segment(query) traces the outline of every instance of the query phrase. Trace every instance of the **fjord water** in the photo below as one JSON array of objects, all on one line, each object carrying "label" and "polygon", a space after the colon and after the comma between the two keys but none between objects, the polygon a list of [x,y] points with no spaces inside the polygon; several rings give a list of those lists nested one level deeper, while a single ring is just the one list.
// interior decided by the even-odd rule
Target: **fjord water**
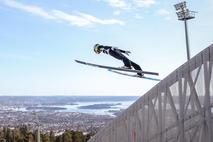
[{"label": "fjord water", "polygon": [[137,100],[138,96],[0,96],[0,107],[5,107],[10,109],[14,109],[16,111],[45,111],[66,112],[76,112],[93,114],[98,115],[112,115],[125,109],[128,107]]}]

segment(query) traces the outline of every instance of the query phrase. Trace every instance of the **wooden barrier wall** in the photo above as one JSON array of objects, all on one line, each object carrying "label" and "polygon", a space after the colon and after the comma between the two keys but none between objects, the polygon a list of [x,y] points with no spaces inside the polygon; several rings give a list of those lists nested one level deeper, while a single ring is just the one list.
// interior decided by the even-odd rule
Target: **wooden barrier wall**
[{"label": "wooden barrier wall", "polygon": [[189,61],[184,64],[174,71],[141,97],[120,115],[116,118],[89,140],[89,142],[213,142],[213,75],[212,71],[213,67],[213,44],[195,56]]}]

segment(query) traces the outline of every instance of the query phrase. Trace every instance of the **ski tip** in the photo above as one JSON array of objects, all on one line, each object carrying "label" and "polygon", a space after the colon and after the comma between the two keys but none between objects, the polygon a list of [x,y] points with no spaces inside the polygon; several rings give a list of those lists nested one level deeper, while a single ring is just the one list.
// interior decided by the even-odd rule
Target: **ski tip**
[{"label": "ski tip", "polygon": [[158,81],[158,82],[162,80],[156,78],[144,77],[144,78],[149,80]]},{"label": "ski tip", "polygon": [[75,59],[74,61],[78,63],[82,63],[83,62]]}]

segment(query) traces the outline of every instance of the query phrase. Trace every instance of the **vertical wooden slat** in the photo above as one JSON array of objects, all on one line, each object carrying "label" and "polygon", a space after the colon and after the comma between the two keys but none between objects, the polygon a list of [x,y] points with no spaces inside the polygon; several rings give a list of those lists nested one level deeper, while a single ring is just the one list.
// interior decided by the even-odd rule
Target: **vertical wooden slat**
[{"label": "vertical wooden slat", "polygon": [[180,117],[179,121],[180,119],[179,124],[179,131],[180,137],[179,135],[180,141],[180,142],[184,142],[184,112],[183,114],[184,110],[184,103],[182,89],[182,70],[180,69],[178,73],[178,85],[179,101],[179,108],[180,106],[179,111],[179,119]]},{"label": "vertical wooden slat", "polygon": [[210,78],[211,80],[210,76],[211,76],[209,67],[210,55],[210,49],[208,48],[204,50],[203,53],[204,70],[205,88],[205,93],[204,108],[206,111],[204,112],[206,117],[206,119],[205,119],[207,124],[206,127],[208,127],[203,130],[205,130],[204,135],[205,133],[205,141],[207,142],[211,142],[212,129],[210,128],[212,128],[211,119],[212,115],[211,117],[210,99],[211,101],[210,94]]}]

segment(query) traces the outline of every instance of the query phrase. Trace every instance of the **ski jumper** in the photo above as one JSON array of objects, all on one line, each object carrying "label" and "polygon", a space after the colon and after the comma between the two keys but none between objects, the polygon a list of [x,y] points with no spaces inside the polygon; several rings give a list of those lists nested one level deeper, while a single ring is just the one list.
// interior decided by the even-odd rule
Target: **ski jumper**
[{"label": "ski jumper", "polygon": [[[105,46],[101,45],[99,46],[101,51],[106,54],[108,54],[115,58],[119,60],[122,60],[125,66],[129,68],[130,70],[132,66],[135,70],[140,70],[142,71],[141,67],[137,64],[130,60],[125,56],[121,53],[126,53],[126,51],[110,46]],[[140,73],[138,73],[138,75],[143,75]]]}]

